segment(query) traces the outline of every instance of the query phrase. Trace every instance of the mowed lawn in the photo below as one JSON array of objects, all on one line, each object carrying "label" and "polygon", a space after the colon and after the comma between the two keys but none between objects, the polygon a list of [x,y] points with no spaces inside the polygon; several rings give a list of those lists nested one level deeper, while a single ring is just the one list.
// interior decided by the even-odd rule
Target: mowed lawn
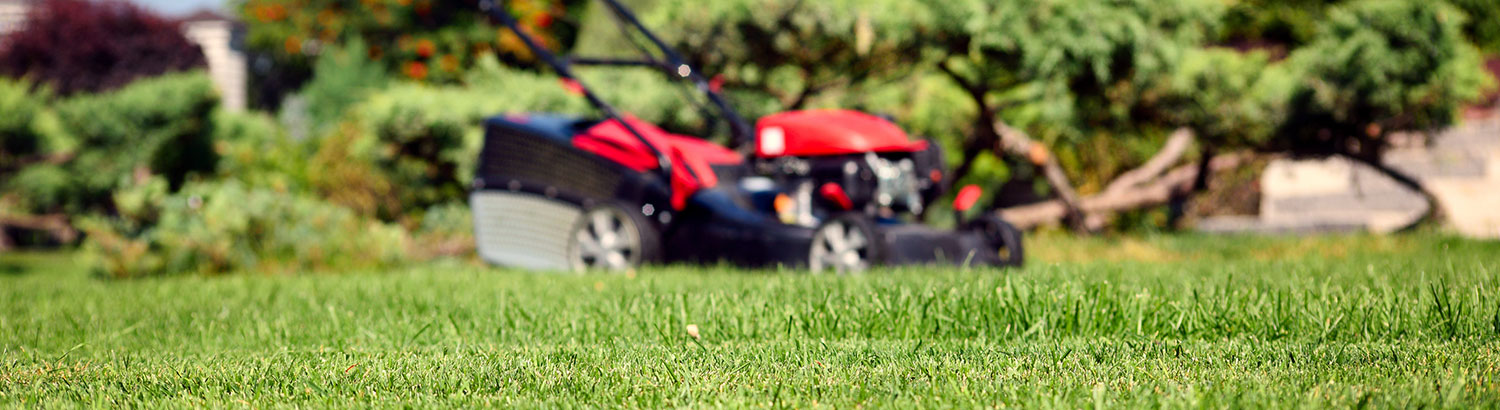
[{"label": "mowed lawn", "polygon": [[387,271],[290,276],[242,275],[113,281],[92,276],[68,255],[0,255],[0,404],[25,408],[45,404],[270,407],[300,405],[323,407],[474,405],[678,407],[1097,407],[1391,407],[1492,408],[1500,405],[1500,244],[1459,240],[1431,233],[1391,237],[1353,236],[1273,239],[1190,236],[1107,239],[1031,238],[1033,262],[1023,270],[894,269],[847,277],[724,268],[653,267],[630,275],[568,275],[515,272],[459,261]]}]

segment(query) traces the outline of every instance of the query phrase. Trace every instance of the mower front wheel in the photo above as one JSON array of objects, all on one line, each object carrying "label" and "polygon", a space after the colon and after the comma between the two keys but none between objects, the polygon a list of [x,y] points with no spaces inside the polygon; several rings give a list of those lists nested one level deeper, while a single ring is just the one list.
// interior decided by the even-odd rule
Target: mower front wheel
[{"label": "mower front wheel", "polygon": [[639,212],[615,203],[608,203],[585,208],[569,235],[569,261],[574,271],[598,270],[602,271],[623,272],[658,260],[660,255],[660,236],[655,227]]},{"label": "mower front wheel", "polygon": [[876,234],[874,222],[865,216],[853,213],[845,213],[829,219],[820,225],[815,231],[809,255],[810,270],[814,273],[820,273],[831,270],[839,274],[847,274],[863,272],[878,262],[883,255],[880,238]]}]

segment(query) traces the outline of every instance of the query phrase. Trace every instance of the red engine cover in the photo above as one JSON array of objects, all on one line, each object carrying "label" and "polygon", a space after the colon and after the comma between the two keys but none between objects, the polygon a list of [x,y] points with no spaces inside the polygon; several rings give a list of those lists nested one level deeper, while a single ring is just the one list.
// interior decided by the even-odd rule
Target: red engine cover
[{"label": "red engine cover", "polygon": [[921,151],[927,147],[927,141],[912,141],[907,133],[891,122],[876,116],[849,110],[810,110],[786,112],[764,117],[757,122],[757,155],[762,157],[842,155],[870,152],[910,152]]}]

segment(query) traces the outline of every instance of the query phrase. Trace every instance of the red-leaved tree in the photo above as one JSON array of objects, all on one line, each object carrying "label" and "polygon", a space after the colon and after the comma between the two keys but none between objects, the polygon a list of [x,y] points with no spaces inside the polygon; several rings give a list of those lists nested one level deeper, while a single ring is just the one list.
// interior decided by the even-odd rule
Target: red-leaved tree
[{"label": "red-leaved tree", "polygon": [[119,0],[90,1],[84,0],[45,0],[31,10],[24,27],[0,42],[0,74],[13,77],[28,77],[34,82],[50,85],[57,94],[66,95],[82,92],[95,92],[117,88],[137,79],[204,66],[205,60],[199,47],[184,37],[177,22],[169,20]]}]

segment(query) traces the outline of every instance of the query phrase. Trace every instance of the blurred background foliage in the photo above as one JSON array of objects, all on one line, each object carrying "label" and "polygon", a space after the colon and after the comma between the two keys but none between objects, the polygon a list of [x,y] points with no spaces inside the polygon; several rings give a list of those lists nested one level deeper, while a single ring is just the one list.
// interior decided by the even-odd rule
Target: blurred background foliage
[{"label": "blurred background foliage", "polygon": [[[490,24],[477,11],[478,0],[244,0],[236,3],[241,18],[247,23],[246,46],[259,52],[261,57],[254,67],[261,82],[255,103],[267,107],[279,107],[283,96],[301,89],[302,83],[323,70],[314,66],[331,48],[343,48],[352,55],[362,55],[387,71],[405,80],[451,83],[460,80],[467,69],[483,56],[494,56],[511,65],[535,66],[536,60],[515,35]],[[585,0],[515,0],[506,2],[527,31],[549,47],[570,49],[580,34],[578,14],[584,10]]]},{"label": "blurred background foliage", "polygon": [[[997,122],[1019,129],[1047,147],[1081,193],[1099,192],[1114,178],[1152,157],[1176,128],[1193,129],[1200,148],[1378,157],[1388,132],[1447,126],[1494,84],[1483,65],[1500,51],[1500,10],[1493,1],[1463,0],[1201,0],[1159,1],[962,0],[919,2],[896,0],[632,0],[643,20],[724,88],[735,105],[749,119],[788,109],[848,107],[890,116],[913,134],[938,141],[963,182],[987,186],[989,209],[1053,196],[1032,161],[995,151]],[[33,64],[0,78],[0,224],[11,246],[84,246],[101,273],[122,278],[188,272],[339,270],[445,257],[473,258],[466,199],[484,119],[496,114],[545,111],[594,115],[584,100],[568,93],[513,36],[478,17],[472,0],[243,0],[234,6],[247,26],[257,112],[224,112],[207,78],[186,64],[120,74]],[[602,7],[584,0],[511,0],[509,6],[528,30],[556,52],[608,57],[633,55],[635,49]],[[581,69],[582,77],[608,101],[674,131],[714,137],[716,128],[683,99],[682,88],[650,69]],[[0,45],[0,56],[16,55],[75,24],[109,25],[97,19],[35,23]],[[116,55],[171,47],[180,35],[161,34],[111,46]],[[1118,217],[1114,229],[1153,229],[1165,226],[1159,209]],[[46,0],[50,7],[76,6],[77,0]],[[60,235],[53,228],[81,231],[81,235]]]}]

